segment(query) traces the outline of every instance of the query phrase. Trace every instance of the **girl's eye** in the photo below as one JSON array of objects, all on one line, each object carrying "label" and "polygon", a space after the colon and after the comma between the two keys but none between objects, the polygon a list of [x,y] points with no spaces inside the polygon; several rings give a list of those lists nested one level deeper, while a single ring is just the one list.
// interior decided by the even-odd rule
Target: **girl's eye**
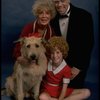
[{"label": "girl's eye", "polygon": [[25,47],[30,48],[30,44]]},{"label": "girl's eye", "polygon": [[46,11],[46,14],[49,15],[50,13],[50,11]]},{"label": "girl's eye", "polygon": [[44,12],[39,12],[39,14],[42,14]]},{"label": "girl's eye", "polygon": [[55,53],[59,54],[61,52],[58,51]]},{"label": "girl's eye", "polygon": [[37,44],[35,44],[35,47],[38,48],[40,46]]}]

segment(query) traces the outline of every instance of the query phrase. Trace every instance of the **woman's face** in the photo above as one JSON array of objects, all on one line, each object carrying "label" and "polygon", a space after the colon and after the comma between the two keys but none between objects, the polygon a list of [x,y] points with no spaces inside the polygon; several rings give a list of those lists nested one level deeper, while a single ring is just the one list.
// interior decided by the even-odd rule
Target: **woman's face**
[{"label": "woman's face", "polygon": [[51,51],[51,59],[53,64],[57,66],[59,66],[61,63],[63,59],[63,56],[61,51],[56,47],[55,48],[55,49]]},{"label": "woman's face", "polygon": [[53,0],[57,11],[62,15],[66,12],[67,9],[69,4],[69,0]]},{"label": "woman's face", "polygon": [[45,25],[49,24],[50,20],[51,20],[51,16],[50,11],[49,11],[45,9],[45,10],[39,12],[38,17],[38,21],[41,25]]}]

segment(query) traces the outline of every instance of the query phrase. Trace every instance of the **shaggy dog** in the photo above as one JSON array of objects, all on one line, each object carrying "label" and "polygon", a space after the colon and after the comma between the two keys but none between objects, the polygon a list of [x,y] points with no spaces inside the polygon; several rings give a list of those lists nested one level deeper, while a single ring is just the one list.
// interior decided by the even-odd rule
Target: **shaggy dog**
[{"label": "shaggy dog", "polygon": [[47,59],[45,55],[45,51],[46,51],[41,42],[41,38],[37,38],[37,37],[32,36],[30,37],[26,37],[19,40],[21,45],[21,56],[26,59],[27,59],[27,64],[20,64],[17,60],[15,63],[14,67],[14,71],[12,75],[8,77],[5,85],[6,87],[6,94],[10,96],[10,95],[14,95],[16,99],[17,100],[23,100],[26,95],[29,91],[34,94],[34,96],[33,94],[35,100],[38,100],[40,84],[43,76],[43,74],[44,76],[47,68]]}]

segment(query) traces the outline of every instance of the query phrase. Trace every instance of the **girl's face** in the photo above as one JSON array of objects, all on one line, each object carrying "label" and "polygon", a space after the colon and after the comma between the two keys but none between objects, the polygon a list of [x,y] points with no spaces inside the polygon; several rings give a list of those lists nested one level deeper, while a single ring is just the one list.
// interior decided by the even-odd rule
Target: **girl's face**
[{"label": "girl's face", "polygon": [[51,59],[53,64],[57,66],[59,66],[61,63],[63,59],[63,56],[61,51],[60,51],[56,46],[54,50],[52,50],[51,55]]},{"label": "girl's face", "polygon": [[50,20],[51,20],[51,16],[50,11],[49,11],[45,9],[45,10],[39,12],[38,19],[39,24],[46,26],[45,25],[49,24]]}]

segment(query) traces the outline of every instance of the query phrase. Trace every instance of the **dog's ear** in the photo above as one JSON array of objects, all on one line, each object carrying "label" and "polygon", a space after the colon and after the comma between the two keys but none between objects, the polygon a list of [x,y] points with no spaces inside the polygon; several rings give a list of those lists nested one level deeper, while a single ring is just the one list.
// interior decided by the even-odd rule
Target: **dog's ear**
[{"label": "dog's ear", "polygon": [[19,38],[19,39],[13,42],[14,43],[18,43],[19,41],[22,45],[24,43],[25,37],[21,38]]},{"label": "dog's ear", "polygon": [[13,43],[17,43],[21,41],[21,37],[20,39],[14,41]]},{"label": "dog's ear", "polygon": [[48,44],[49,43],[48,40],[47,40],[43,38],[41,38],[42,43]]}]

